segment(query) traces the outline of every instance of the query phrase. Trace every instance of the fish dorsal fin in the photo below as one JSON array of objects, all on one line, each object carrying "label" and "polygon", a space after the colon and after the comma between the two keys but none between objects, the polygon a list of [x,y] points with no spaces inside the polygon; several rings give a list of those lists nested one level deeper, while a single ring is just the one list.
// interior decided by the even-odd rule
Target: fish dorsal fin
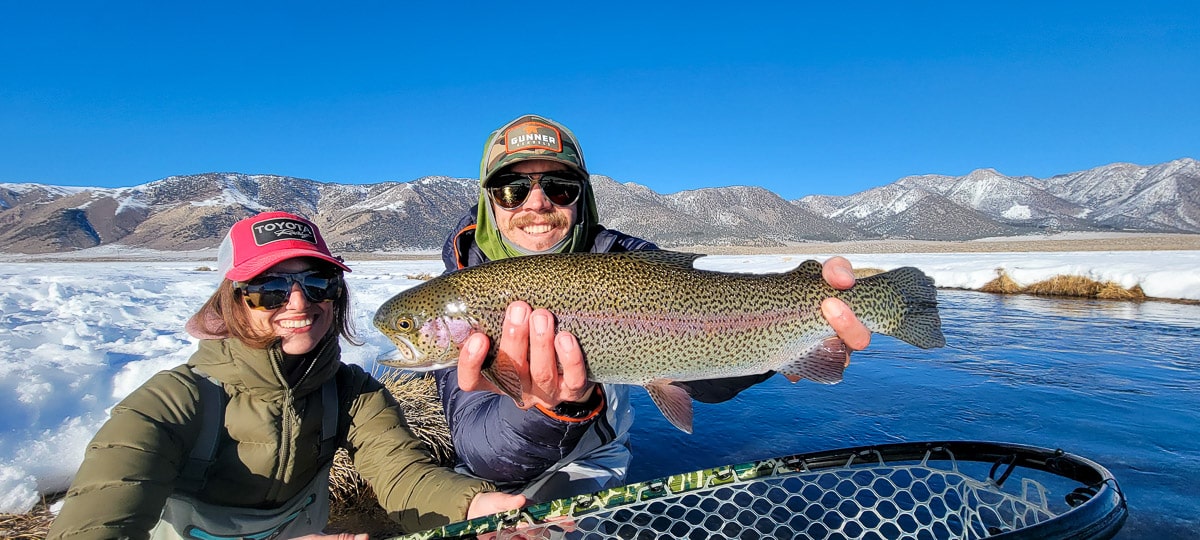
[{"label": "fish dorsal fin", "polygon": [[776,370],[794,383],[802,379],[808,379],[819,383],[832,384],[840,382],[843,378],[843,372],[849,362],[850,352],[843,341],[836,337],[831,337],[824,340],[803,356]]},{"label": "fish dorsal fin", "polygon": [[657,380],[649,383],[644,386],[655,404],[666,419],[679,429],[687,433],[692,434],[693,419],[692,402],[691,396],[683,388],[671,384],[665,380]]},{"label": "fish dorsal fin", "polygon": [[701,254],[660,250],[644,250],[642,251],[634,251],[615,254],[614,256],[634,259],[649,264],[656,264],[689,269],[694,269],[694,261],[705,256]]},{"label": "fish dorsal fin", "polygon": [[814,276],[819,278],[822,277],[822,264],[815,260],[811,259],[805,261],[787,273],[792,273],[804,275]]}]

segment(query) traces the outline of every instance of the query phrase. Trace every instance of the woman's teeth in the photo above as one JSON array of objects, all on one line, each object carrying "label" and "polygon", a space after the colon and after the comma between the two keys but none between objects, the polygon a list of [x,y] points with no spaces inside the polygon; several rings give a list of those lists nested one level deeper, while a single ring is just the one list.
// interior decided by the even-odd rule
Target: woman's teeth
[{"label": "woman's teeth", "polygon": [[302,320],[283,320],[279,321],[279,325],[285,328],[299,328],[308,326],[312,325],[313,321],[310,317]]}]

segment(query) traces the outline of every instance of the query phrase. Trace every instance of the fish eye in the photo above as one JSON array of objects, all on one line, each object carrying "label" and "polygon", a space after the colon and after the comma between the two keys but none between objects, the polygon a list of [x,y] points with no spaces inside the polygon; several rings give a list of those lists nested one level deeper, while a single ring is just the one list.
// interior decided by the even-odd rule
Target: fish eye
[{"label": "fish eye", "polygon": [[415,325],[413,319],[409,317],[405,316],[401,316],[396,319],[395,325],[398,330],[404,331],[408,331],[413,329]]}]

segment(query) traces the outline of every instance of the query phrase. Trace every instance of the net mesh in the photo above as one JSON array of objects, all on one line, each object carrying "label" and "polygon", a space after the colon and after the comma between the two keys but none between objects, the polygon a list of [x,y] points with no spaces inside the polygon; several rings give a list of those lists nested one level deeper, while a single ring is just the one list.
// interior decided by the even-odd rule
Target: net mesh
[{"label": "net mesh", "polygon": [[[1062,519],[1075,512],[1069,526],[1095,529],[1087,538],[1110,538],[1124,521],[1124,500],[1108,472],[1092,462],[1054,450],[964,442],[920,445],[905,443],[776,458],[692,472],[545,503],[409,535],[403,538],[447,538],[596,539],[601,538],[646,539],[654,538],[979,539],[1025,530],[1057,520],[1056,527],[1067,525]],[[969,453],[971,458],[956,458],[950,444]],[[1096,512],[1077,512],[1089,506]],[[1057,503],[1047,496],[1056,492]]]},{"label": "net mesh", "polygon": [[[573,523],[549,523],[534,527],[502,528],[497,538],[621,538],[625,539],[674,538],[702,539],[719,538],[845,538],[849,539],[942,538],[969,539],[984,538],[1054,518],[1044,503],[1044,489],[1035,482],[1026,479],[1025,497],[997,491],[995,484],[976,480],[954,470],[943,470],[924,464],[901,466],[879,466],[866,469],[818,471],[693,491],[676,498],[664,498],[630,505],[602,515],[576,517]],[[584,508],[592,504],[584,496],[576,501]],[[650,489],[667,490],[666,485],[651,485]]]}]

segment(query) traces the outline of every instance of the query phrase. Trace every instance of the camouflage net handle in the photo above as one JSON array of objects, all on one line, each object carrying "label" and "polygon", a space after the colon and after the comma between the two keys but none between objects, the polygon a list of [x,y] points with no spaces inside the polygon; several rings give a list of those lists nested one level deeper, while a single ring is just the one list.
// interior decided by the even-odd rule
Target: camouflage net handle
[{"label": "camouflage net handle", "polygon": [[[489,532],[497,538],[853,538],[876,539],[907,538],[1110,538],[1125,521],[1125,501],[1109,471],[1091,461],[1056,450],[994,443],[941,442],[895,444],[780,457],[692,472],[527,507],[397,538],[470,538]],[[1048,478],[1067,481],[1066,504],[1050,505],[1045,486],[1033,479],[1022,476],[1018,493],[1002,487],[1018,466],[1045,473]],[[992,465],[982,479],[960,472],[959,463],[967,461]]]}]

